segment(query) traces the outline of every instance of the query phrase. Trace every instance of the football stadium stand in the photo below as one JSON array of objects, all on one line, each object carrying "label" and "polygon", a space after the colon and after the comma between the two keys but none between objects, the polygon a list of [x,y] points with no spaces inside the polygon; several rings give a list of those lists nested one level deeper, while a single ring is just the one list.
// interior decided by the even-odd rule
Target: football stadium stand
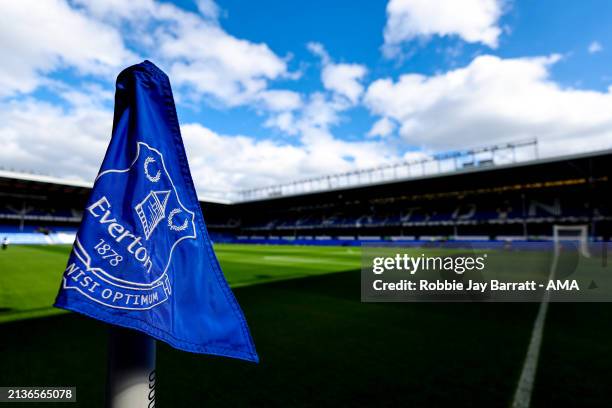
[{"label": "football stadium stand", "polygon": [[[554,225],[589,225],[589,240],[609,240],[612,229],[611,194],[612,150],[495,165],[490,164],[463,166],[451,170],[400,179],[383,180],[365,185],[355,185],[289,194],[271,194],[267,197],[252,195],[233,202],[205,199],[200,202],[211,235],[216,242],[315,244],[321,245],[358,243],[362,241],[475,240],[501,241],[516,240],[552,240]],[[0,237],[8,236],[11,243],[44,243],[71,242],[74,238],[90,189],[88,184],[46,177],[0,171]]]}]

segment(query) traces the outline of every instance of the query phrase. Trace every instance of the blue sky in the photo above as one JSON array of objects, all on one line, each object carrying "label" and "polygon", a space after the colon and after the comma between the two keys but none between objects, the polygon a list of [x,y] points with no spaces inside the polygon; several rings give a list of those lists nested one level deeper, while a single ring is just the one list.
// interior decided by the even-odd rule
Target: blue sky
[{"label": "blue sky", "polygon": [[[612,81],[610,52],[600,52],[595,55],[589,54],[588,47],[593,41],[603,42],[612,36],[612,3],[604,1],[578,2],[538,1],[537,5],[529,0],[506,2],[508,12],[500,18],[499,25],[506,28],[508,34],[501,35],[499,48],[493,50],[485,45],[477,43],[470,44],[455,36],[445,37],[434,37],[423,43],[417,40],[407,46],[411,57],[401,60],[384,58],[380,51],[386,19],[386,1],[311,1],[297,13],[295,3],[270,0],[253,2],[235,1],[218,1],[226,14],[220,21],[226,30],[236,36],[267,44],[279,55],[293,55],[290,66],[296,70],[307,63],[301,80],[281,82],[277,85],[303,92],[311,92],[321,88],[319,60],[306,49],[306,43],[313,41],[322,43],[330,54],[340,62],[354,62],[365,64],[369,70],[368,78],[391,77],[396,78],[407,71],[429,75],[468,64],[476,54],[490,54],[508,58],[547,55],[558,52],[567,56],[563,63],[555,65],[551,71],[551,78],[565,86],[605,91]],[[358,109],[346,113],[346,118],[337,129],[338,133],[359,137],[368,132],[374,119],[366,111]],[[217,126],[228,126],[228,133],[252,133],[255,118],[243,121],[227,121],[226,112],[221,112]],[[188,1],[178,3],[186,7],[194,7],[194,3]],[[264,129],[259,129],[261,137],[270,134]],[[457,48],[461,51],[456,55],[451,51]]]},{"label": "blue sky", "polygon": [[420,157],[437,152],[537,137],[544,155],[556,155],[612,147],[611,40],[612,3],[605,1],[574,2],[510,0],[471,0],[311,1],[307,2],[182,0],[174,3],[149,0],[55,0],[12,2],[0,18],[0,83],[0,141],[5,147],[0,154],[0,167],[90,180],[97,170],[110,135],[114,78],[122,68],[146,58],[152,60],[170,75],[191,167],[200,193],[248,188]]}]

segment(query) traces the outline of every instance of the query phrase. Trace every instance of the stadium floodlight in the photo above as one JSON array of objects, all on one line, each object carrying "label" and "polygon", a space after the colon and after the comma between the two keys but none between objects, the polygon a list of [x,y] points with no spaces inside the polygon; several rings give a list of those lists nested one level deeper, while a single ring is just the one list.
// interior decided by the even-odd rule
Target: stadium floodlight
[{"label": "stadium floodlight", "polygon": [[579,252],[582,256],[591,257],[588,248],[588,225],[553,225],[553,237],[555,256],[558,256],[562,248],[562,242],[577,242]]}]

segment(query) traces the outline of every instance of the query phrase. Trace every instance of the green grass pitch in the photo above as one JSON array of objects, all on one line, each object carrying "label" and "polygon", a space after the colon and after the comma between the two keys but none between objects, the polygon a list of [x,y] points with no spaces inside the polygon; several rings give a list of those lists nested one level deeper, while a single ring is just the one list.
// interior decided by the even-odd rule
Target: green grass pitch
[{"label": "green grass pitch", "polygon": [[[216,250],[223,269],[249,321],[261,360],[260,365],[177,351],[158,341],[158,406],[179,407],[214,406],[227,407],[244,406],[254,407],[453,406],[508,407],[522,366],[538,304],[455,303],[451,304],[360,303],[360,248],[217,245]],[[106,363],[106,324],[71,313],[58,313],[51,307],[67,257],[69,247],[11,247],[0,255],[0,385],[76,385],[78,406],[89,407],[103,406]],[[610,406],[609,384],[612,380],[611,304],[552,304],[549,309],[532,403],[533,407],[556,406]]]},{"label": "green grass pitch", "polygon": [[[215,250],[228,281],[233,288],[274,281],[311,276],[359,268],[360,262],[359,248],[277,246],[267,247],[243,245],[216,245]],[[62,313],[63,311],[52,307],[71,246],[66,245],[44,246],[24,246],[11,246],[7,251],[0,251],[0,323],[27,318]]]}]

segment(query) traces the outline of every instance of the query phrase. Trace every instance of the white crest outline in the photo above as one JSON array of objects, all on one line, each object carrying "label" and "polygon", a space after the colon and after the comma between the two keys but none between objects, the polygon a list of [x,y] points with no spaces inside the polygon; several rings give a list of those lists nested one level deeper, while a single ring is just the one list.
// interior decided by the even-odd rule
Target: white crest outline
[{"label": "white crest outline", "polygon": [[[86,267],[86,271],[91,272],[99,278],[109,284],[126,289],[137,290],[149,290],[163,285],[163,282],[159,282],[148,284],[143,288],[119,285],[107,279],[103,276],[97,273],[100,272],[107,277],[114,278],[113,276],[105,272],[102,268],[96,267],[91,267],[91,257],[84,248],[77,237],[75,240],[75,248],[74,252],[77,257]],[[63,275],[62,285],[63,289],[71,290],[75,290],[89,299],[106,307],[110,307],[115,309],[132,310],[149,310],[154,308],[165,302],[165,300],[144,308],[137,308],[121,306],[111,306],[101,301],[87,293],[88,291],[83,290],[78,286],[69,286],[67,283],[67,277]],[[122,281],[132,284],[135,284],[132,282]],[[166,276],[165,272],[162,276]],[[168,289],[171,292],[170,286]]]},{"label": "white crest outline", "polygon": [[163,154],[158,150],[148,145],[147,143],[138,141],[137,144],[137,149],[135,157],[129,167],[122,169],[109,169],[99,173],[94,182],[94,188],[96,182],[103,176],[112,173],[122,173],[129,172],[139,159],[141,151],[141,146],[144,146],[148,149],[160,155],[162,167],[167,177],[171,184],[177,200],[181,208],[186,212],[191,215],[191,222],[193,229],[193,235],[187,235],[182,237],[175,241],[168,254],[168,260],[163,271],[157,279],[149,283],[142,283],[120,279],[100,268],[99,268],[101,272],[111,279],[115,281],[131,285],[150,287],[163,279],[167,274],[174,250],[179,243],[185,239],[197,239],[197,231],[195,223],[195,213],[187,209],[182,203],[180,197],[172,179],[166,168]]}]

